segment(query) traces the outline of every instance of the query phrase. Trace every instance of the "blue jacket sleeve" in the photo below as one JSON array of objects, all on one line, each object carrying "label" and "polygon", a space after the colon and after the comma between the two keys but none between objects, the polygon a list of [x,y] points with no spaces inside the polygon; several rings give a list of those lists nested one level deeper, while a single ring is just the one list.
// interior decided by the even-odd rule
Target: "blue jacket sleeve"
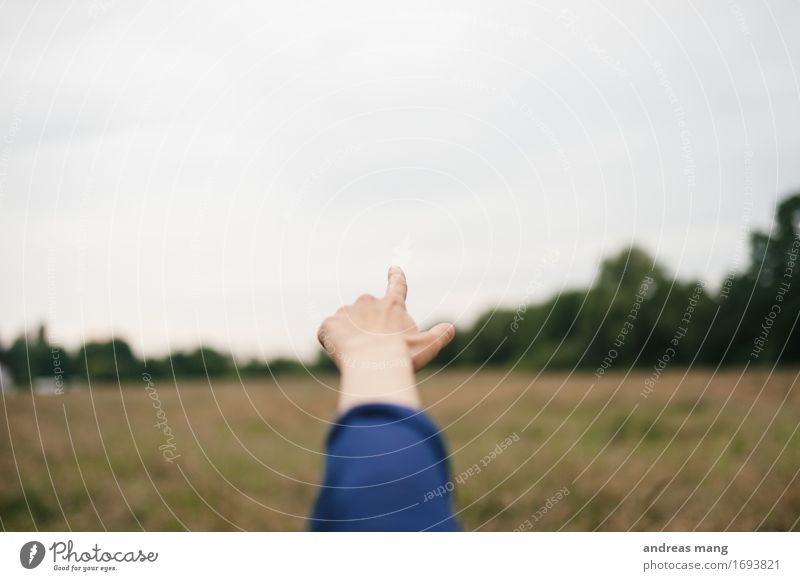
[{"label": "blue jacket sleeve", "polygon": [[457,531],[458,527],[452,511],[452,489],[445,447],[438,429],[424,413],[418,410],[387,404],[369,404],[352,408],[340,418],[328,436],[324,480],[311,517],[311,529],[317,531]]}]

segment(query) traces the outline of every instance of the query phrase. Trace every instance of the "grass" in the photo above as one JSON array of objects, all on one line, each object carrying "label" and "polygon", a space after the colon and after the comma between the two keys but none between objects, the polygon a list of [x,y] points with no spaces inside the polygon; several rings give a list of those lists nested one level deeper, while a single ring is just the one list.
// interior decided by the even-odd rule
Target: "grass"
[{"label": "grass", "polygon": [[[455,488],[456,507],[465,530],[512,530],[522,526],[534,530],[800,530],[800,388],[795,370],[738,372],[667,372],[647,399],[641,396],[645,373],[609,376],[597,383],[592,375],[479,373],[447,372],[423,378],[421,387],[430,412],[442,428],[450,448],[454,478],[479,463],[481,471],[461,479]],[[156,409],[144,383],[94,387],[57,396],[4,395],[0,447],[0,526],[5,530],[302,530],[320,478],[323,442],[335,403],[334,378],[293,377],[278,381],[155,382],[157,398],[172,434],[170,439],[156,425]],[[172,441],[179,458],[170,464],[158,448]],[[498,443],[515,434],[518,440],[482,464]]]}]

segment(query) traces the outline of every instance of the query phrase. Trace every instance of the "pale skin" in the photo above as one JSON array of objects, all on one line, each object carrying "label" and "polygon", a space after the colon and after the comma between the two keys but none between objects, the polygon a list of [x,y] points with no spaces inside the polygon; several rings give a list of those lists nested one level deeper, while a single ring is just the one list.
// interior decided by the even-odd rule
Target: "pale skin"
[{"label": "pale skin", "polygon": [[384,296],[361,295],[354,304],[342,307],[332,316],[323,321],[318,332],[319,341],[337,366],[341,376],[340,396],[338,405],[340,413],[358,405],[370,403],[386,403],[415,408],[422,407],[414,373],[426,365],[455,337],[455,327],[449,323],[441,323],[425,331],[420,331],[406,309],[408,287],[405,274],[398,266],[389,268],[387,288]]}]

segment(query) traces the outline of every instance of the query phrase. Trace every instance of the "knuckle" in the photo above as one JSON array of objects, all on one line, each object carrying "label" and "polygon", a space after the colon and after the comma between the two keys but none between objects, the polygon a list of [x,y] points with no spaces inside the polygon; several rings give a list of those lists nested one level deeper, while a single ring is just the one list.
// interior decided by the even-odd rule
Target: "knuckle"
[{"label": "knuckle", "polygon": [[319,327],[318,332],[318,336],[328,335],[330,333],[331,327],[333,327],[336,321],[336,316],[329,316],[322,321]]},{"label": "knuckle", "polygon": [[403,302],[402,298],[397,295],[393,294],[386,298],[390,306],[399,306],[403,304]]},{"label": "knuckle", "polygon": [[319,329],[317,333],[317,337],[319,342],[325,350],[329,353],[333,353],[335,350],[331,336],[328,330],[327,326],[331,318],[329,318],[324,320]]},{"label": "knuckle", "polygon": [[357,298],[356,302],[371,302],[375,300],[374,296],[370,294],[362,294]]}]

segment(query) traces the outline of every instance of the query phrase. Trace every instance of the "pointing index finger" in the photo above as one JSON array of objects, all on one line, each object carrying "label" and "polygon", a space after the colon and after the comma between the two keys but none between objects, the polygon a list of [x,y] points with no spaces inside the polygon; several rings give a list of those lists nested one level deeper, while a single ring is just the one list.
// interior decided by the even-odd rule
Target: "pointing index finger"
[{"label": "pointing index finger", "polygon": [[393,266],[389,268],[388,277],[388,283],[387,285],[386,296],[397,296],[405,302],[407,295],[407,283],[405,275],[401,268],[397,266]]}]

